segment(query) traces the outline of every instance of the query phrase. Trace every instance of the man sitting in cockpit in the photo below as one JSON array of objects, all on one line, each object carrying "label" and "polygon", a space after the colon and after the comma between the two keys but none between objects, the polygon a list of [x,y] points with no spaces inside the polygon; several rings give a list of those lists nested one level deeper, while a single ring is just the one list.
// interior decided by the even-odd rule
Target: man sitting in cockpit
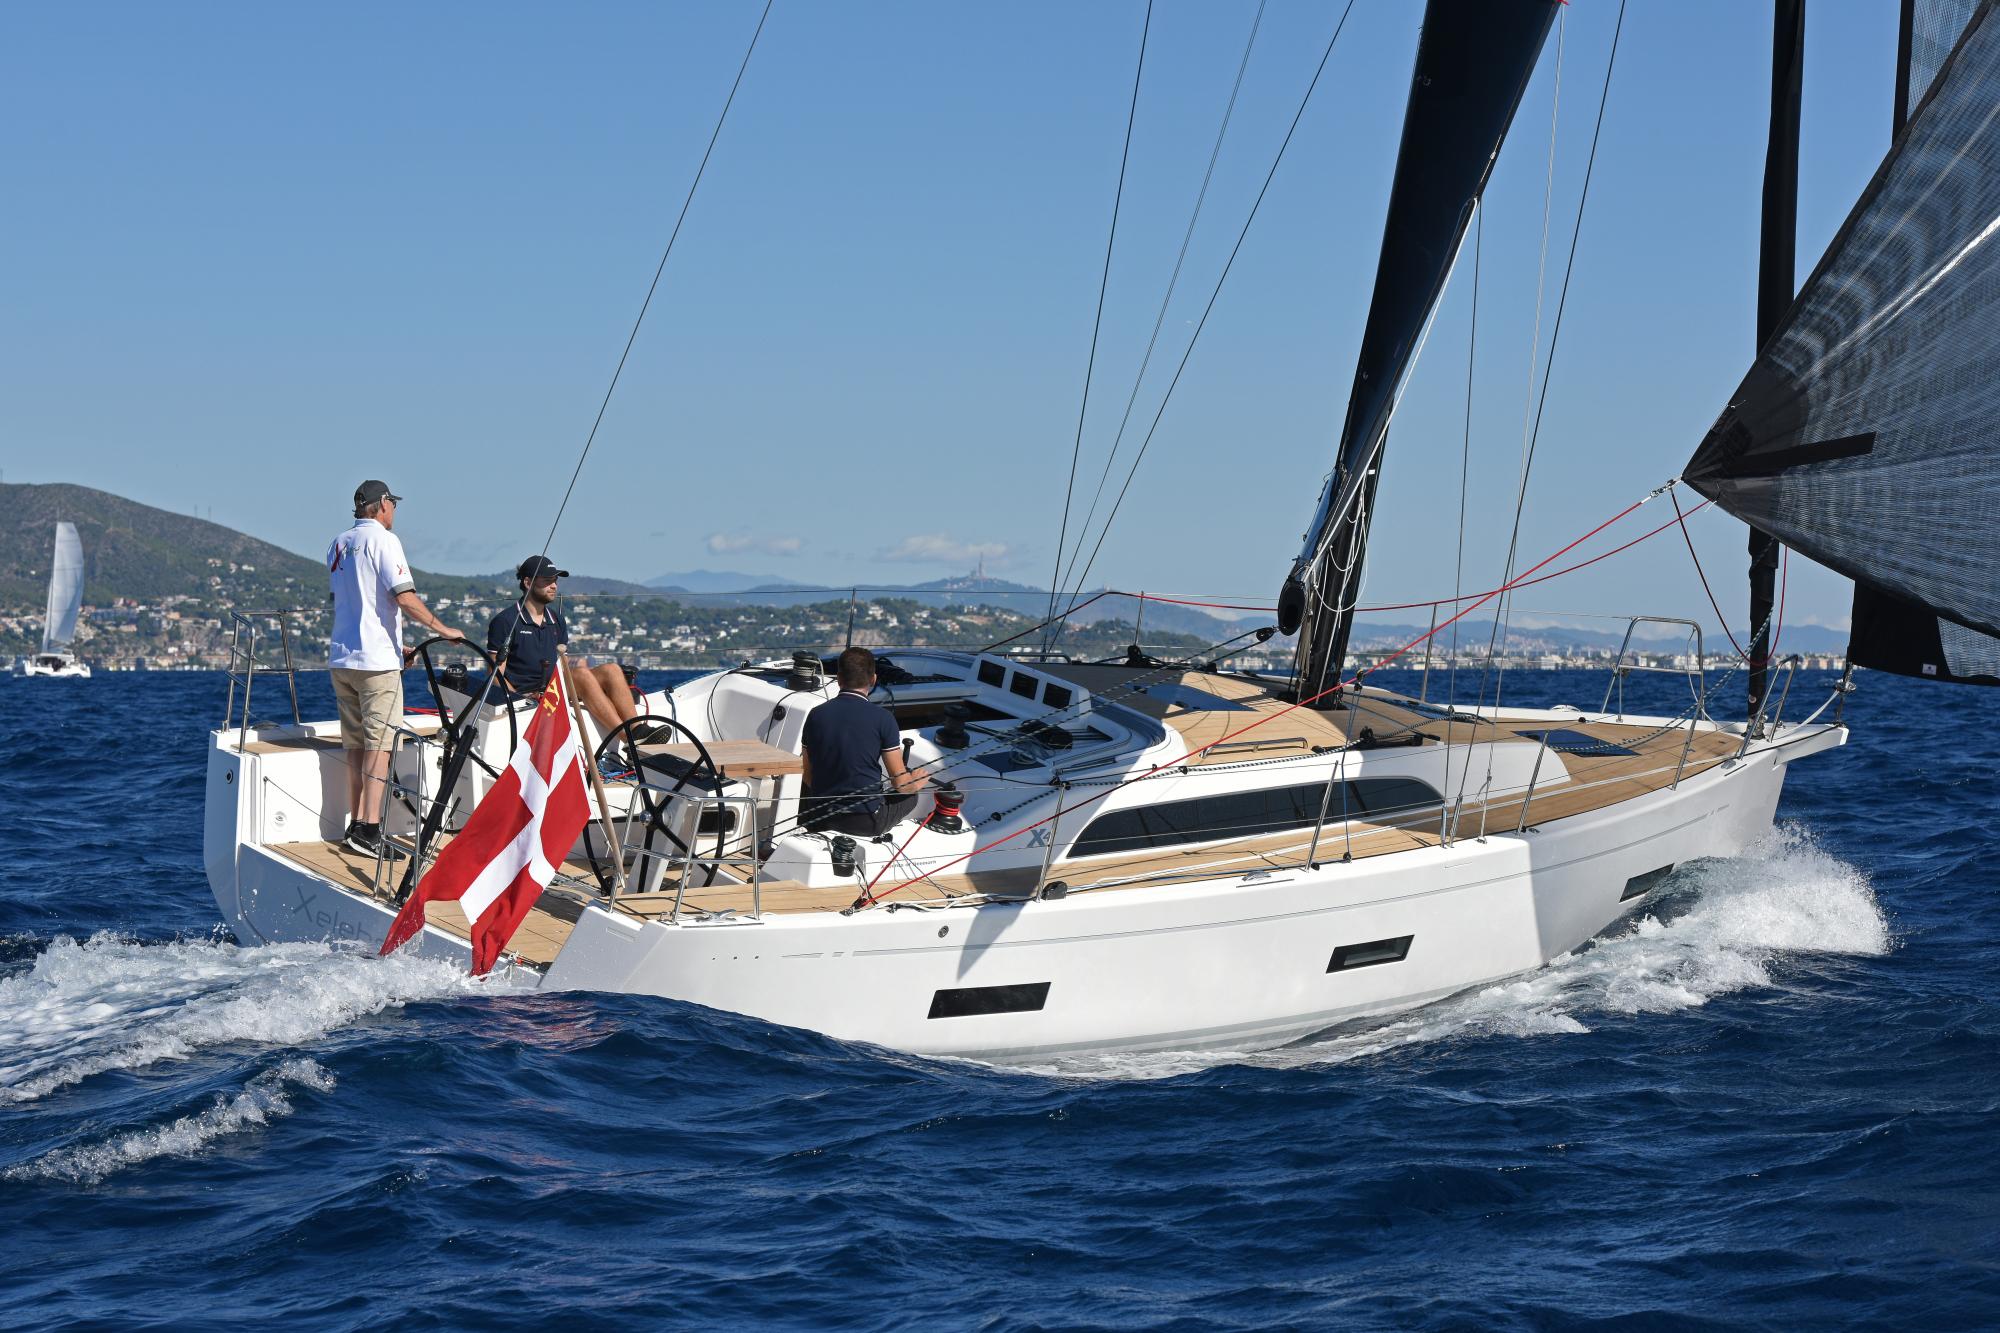
[{"label": "man sitting in cockpit", "polygon": [[910,814],[925,783],[923,776],[906,768],[899,729],[890,711],[867,699],[876,682],[875,656],[866,648],[848,647],[838,658],[837,673],[841,694],[811,710],[803,728],[804,790],[801,803],[801,824],[808,830],[874,836],[885,832]]}]

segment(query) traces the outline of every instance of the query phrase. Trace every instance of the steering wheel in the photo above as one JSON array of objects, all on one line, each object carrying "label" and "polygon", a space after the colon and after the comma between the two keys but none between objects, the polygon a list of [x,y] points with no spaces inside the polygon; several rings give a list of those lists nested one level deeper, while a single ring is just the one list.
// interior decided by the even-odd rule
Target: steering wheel
[{"label": "steering wheel", "polygon": [[[699,778],[709,790],[720,791],[722,776],[707,747],[695,733],[675,719],[642,714],[623,722],[605,735],[592,758],[599,766],[615,755],[620,764],[638,774],[644,770],[638,735],[645,734],[649,739],[663,728],[682,736],[695,747],[697,756],[664,791],[641,781],[634,785],[646,821],[642,850],[652,852],[656,833],[688,859],[696,854],[690,840],[683,840],[667,823],[666,814],[676,796]],[[715,836],[715,860],[722,858],[727,831],[722,820],[717,821]],[[586,825],[586,849],[595,868],[596,860]],[[712,864],[708,871],[707,883],[713,884],[716,870]]]},{"label": "steering wheel", "polygon": [[[422,661],[428,687],[439,716],[445,764],[450,764],[467,724],[476,711],[498,670],[498,663],[492,654],[472,639],[452,640],[440,635],[426,638],[412,650]],[[433,648],[441,644],[449,644],[476,654],[485,666],[485,677],[458,718],[454,719],[443,692]],[[509,735],[508,754],[519,746],[518,722],[511,707],[506,710]],[[477,751],[468,749],[467,756],[495,779],[499,772],[478,755]]]}]

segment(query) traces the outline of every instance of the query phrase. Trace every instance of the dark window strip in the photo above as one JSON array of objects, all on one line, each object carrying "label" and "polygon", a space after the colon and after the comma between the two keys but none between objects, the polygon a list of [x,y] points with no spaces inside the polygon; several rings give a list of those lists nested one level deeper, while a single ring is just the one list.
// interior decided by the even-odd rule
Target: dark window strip
[{"label": "dark window strip", "polygon": [[934,1019],[993,1014],[1042,1011],[1052,984],[1046,982],[937,990],[927,1018]]},{"label": "dark window strip", "polygon": [[1440,804],[1442,797],[1426,783],[1410,778],[1374,778],[1345,782],[1328,794],[1325,783],[1229,793],[1115,810],[1098,817],[1084,831],[1068,854],[1075,857],[1128,852],[1309,828],[1319,821],[1323,798],[1327,825],[1336,828],[1343,820],[1360,818],[1379,822]]},{"label": "dark window strip", "polygon": [[1649,892],[1667,878],[1675,868],[1674,863],[1629,878],[1621,895],[1620,902],[1627,901]]},{"label": "dark window strip", "polygon": [[1326,970],[1329,973],[1403,961],[1408,955],[1414,935],[1340,946],[1334,950]]}]

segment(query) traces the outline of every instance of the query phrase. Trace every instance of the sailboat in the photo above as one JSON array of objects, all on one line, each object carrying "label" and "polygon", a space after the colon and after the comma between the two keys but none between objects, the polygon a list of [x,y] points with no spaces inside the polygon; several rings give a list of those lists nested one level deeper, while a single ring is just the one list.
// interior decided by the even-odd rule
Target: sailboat
[{"label": "sailboat", "polygon": [[[514,986],[656,995],[913,1052],[1005,1059],[1061,1052],[1265,1047],[1537,969],[1652,901],[1677,865],[1738,853],[1769,830],[1789,766],[1845,743],[1838,687],[1802,719],[1785,718],[1790,674],[1767,659],[1769,612],[1754,609],[1746,721],[1716,720],[1695,625],[1690,707],[1675,717],[1627,714],[1619,690],[1579,707],[1440,706],[1374,685],[1346,666],[1355,595],[1393,402],[1554,21],[1556,0],[1430,0],[1418,47],[1374,292],[1336,462],[1280,598],[1278,631],[1296,635],[1296,672],[1280,678],[1230,670],[1223,661],[1083,663],[1055,653],[884,651],[877,697],[895,716],[909,764],[933,778],[911,819],[876,839],[810,831],[800,823],[803,723],[839,689],[818,651],[705,676],[643,698],[644,722],[589,736],[592,757],[611,770],[602,807],[512,939],[498,976]],[[1993,235],[2000,227],[2000,34],[1991,0],[1972,9],[1906,93],[1907,123],[1815,275],[1794,298],[1790,244],[1802,6],[1779,0],[1759,356],[1688,467],[1686,481],[1756,528],[1857,578],[1856,663],[1961,681],[2000,676],[1981,647],[2000,634],[1991,516],[1996,400]],[[336,938],[375,948],[438,850],[501,778],[524,722],[448,672],[431,672],[437,717],[410,716],[394,770],[387,850],[365,859],[341,848],[346,784],[333,722],[231,723],[213,734],[208,759],[206,866],[221,912],[245,942]],[[462,912],[433,903],[414,948],[466,964],[473,948]],[[1930,627],[1921,644],[1869,629],[1890,620]]]},{"label": "sailboat", "polygon": [[80,613],[84,573],[82,550],[78,531],[72,522],[60,521],[56,525],[53,560],[47,599],[42,646],[37,654],[19,659],[17,670],[21,676],[76,679],[90,677],[92,669],[71,652]]}]

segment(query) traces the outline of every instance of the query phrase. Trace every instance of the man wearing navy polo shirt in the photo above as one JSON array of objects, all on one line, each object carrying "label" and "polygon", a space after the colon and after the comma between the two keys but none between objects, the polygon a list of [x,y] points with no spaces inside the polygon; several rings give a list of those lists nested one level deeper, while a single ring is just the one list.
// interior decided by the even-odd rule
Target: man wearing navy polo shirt
[{"label": "man wearing navy polo shirt", "polygon": [[[501,677],[488,692],[490,703],[538,693],[545,689],[568,641],[568,630],[555,604],[559,579],[569,576],[545,556],[537,555],[521,562],[516,571],[523,595],[516,605],[505,608],[488,623],[487,648],[502,664]],[[568,666],[566,681],[571,694],[586,710],[606,732],[637,715],[638,709],[621,667],[609,663],[594,667]]]},{"label": "man wearing navy polo shirt", "polygon": [[842,693],[812,710],[803,727],[804,790],[802,822],[807,829],[874,836],[884,833],[911,813],[924,782],[922,775],[906,770],[898,727],[889,712],[866,697],[876,684],[875,658],[867,648],[849,647],[839,656],[836,673]]}]

